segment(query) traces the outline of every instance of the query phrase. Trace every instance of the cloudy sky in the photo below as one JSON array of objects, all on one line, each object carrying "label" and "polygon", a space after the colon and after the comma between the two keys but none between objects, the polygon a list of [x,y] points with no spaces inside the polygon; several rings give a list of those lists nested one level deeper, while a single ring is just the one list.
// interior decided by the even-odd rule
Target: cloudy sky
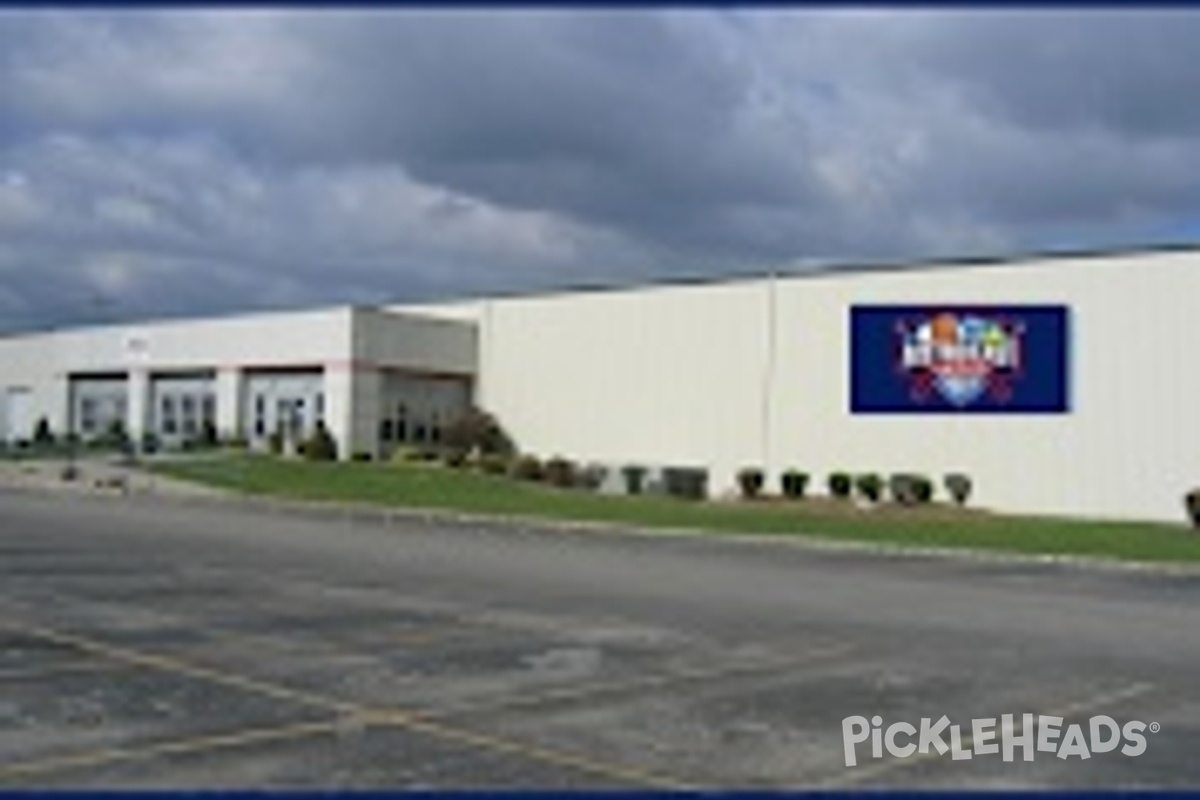
[{"label": "cloudy sky", "polygon": [[0,330],[155,316],[409,300],[758,271],[777,266],[1186,241],[1200,233],[1200,11],[898,10],[445,10],[252,10],[0,11]]}]

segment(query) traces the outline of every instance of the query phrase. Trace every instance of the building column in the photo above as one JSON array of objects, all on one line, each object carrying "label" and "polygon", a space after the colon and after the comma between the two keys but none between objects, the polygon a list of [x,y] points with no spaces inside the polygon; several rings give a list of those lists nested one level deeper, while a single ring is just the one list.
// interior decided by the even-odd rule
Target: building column
[{"label": "building column", "polygon": [[217,370],[215,383],[216,403],[216,424],[219,436],[223,439],[230,439],[245,435],[243,415],[243,371],[236,367],[228,367]]},{"label": "building column", "polygon": [[357,453],[368,453],[373,457],[378,457],[378,424],[381,375],[378,370],[351,363],[345,364],[326,364],[324,372],[325,419],[327,428],[337,443],[340,458],[347,459]]},{"label": "building column", "polygon": [[149,404],[150,398],[150,377],[145,369],[133,369],[128,372],[127,383],[126,416],[126,429],[131,441],[140,446],[144,435],[147,431],[150,414]]}]

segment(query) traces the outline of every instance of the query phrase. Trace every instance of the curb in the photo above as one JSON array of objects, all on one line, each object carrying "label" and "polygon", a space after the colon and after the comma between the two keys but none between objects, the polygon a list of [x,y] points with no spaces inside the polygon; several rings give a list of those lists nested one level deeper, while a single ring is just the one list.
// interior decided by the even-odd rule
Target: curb
[{"label": "curb", "polygon": [[[239,493],[234,490],[207,488],[204,494],[163,494],[152,490],[114,491],[84,490],[73,494],[101,499],[146,500],[189,506],[229,507],[300,518],[392,526],[408,522],[452,524],[460,526],[491,525],[515,530],[629,537],[697,539],[724,544],[785,546],[818,551],[859,554],[891,558],[941,559],[985,563],[1026,565],[1102,571],[1200,577],[1200,564],[1125,560],[1097,556],[1025,553],[963,547],[935,547],[849,540],[808,533],[767,534],[682,527],[634,527],[626,524],[597,521],[561,520],[531,516],[463,512],[436,508],[388,507],[365,503],[296,499]],[[0,484],[0,489],[51,496],[62,490],[48,486]]]}]

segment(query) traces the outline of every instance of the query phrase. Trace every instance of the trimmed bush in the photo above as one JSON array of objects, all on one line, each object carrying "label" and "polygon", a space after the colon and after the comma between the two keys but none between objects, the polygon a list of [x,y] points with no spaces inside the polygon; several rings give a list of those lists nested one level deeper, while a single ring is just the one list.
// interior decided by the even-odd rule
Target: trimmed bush
[{"label": "trimmed bush", "polygon": [[574,486],[577,468],[573,462],[560,456],[555,456],[546,461],[543,471],[543,476],[546,482],[556,486],[567,488]]},{"label": "trimmed bush", "polygon": [[522,455],[512,462],[511,469],[511,473],[512,477],[522,480],[533,481],[538,481],[542,480],[544,473],[543,465],[536,457],[529,455]]},{"label": "trimmed bush", "polygon": [[850,474],[845,472],[835,472],[828,476],[827,484],[829,496],[840,499],[849,499],[851,495],[853,487],[853,480]]},{"label": "trimmed bush", "polygon": [[451,449],[461,450],[465,453],[493,454],[511,456],[517,452],[512,439],[494,416],[478,408],[471,407],[443,427],[440,437],[441,443]]},{"label": "trimmed bush", "polygon": [[477,463],[480,470],[486,474],[495,475],[503,475],[510,471],[510,459],[504,456],[497,454],[485,454],[480,456]]},{"label": "trimmed bush", "polygon": [[952,473],[944,476],[943,483],[947,493],[956,505],[963,506],[967,503],[973,486],[970,477],[965,474],[959,473]]},{"label": "trimmed bush", "polygon": [[337,459],[338,451],[336,441],[322,422],[317,422],[311,435],[301,445],[303,454],[306,459],[314,461],[333,461]]},{"label": "trimmed bush", "polygon": [[602,465],[593,463],[582,467],[577,470],[575,478],[577,487],[590,491],[596,491],[600,489],[604,482],[609,472],[608,468]]},{"label": "trimmed bush", "polygon": [[781,475],[780,482],[782,494],[787,498],[796,499],[804,498],[810,477],[807,473],[796,470],[787,470]]},{"label": "trimmed bush", "polygon": [[749,467],[739,470],[736,477],[742,497],[745,499],[752,499],[757,497],[761,494],[765,481],[765,476],[761,469]]},{"label": "trimmed bush", "polygon": [[368,451],[355,451],[351,456],[351,460],[355,462],[370,462],[374,460],[374,457],[372,453]]},{"label": "trimmed bush", "polygon": [[282,455],[284,444],[284,437],[281,430],[274,430],[268,437],[268,446],[269,452],[273,455]]},{"label": "trimmed bush", "polygon": [[881,498],[883,493],[884,485],[883,479],[880,475],[873,473],[867,473],[856,476],[854,480],[855,488],[861,498],[871,503],[877,503]]},{"label": "trimmed bush", "polygon": [[461,469],[467,467],[468,463],[467,452],[456,448],[447,450],[442,453],[441,460],[445,466],[456,469]]},{"label": "trimmed bush", "polygon": [[1185,495],[1184,502],[1186,510],[1193,528],[1200,530],[1200,488],[1192,490]]},{"label": "trimmed bush", "polygon": [[928,477],[917,474],[907,474],[903,473],[890,476],[889,487],[892,498],[897,503],[904,506],[912,506],[924,504],[931,502],[933,495],[933,482]]},{"label": "trimmed bush", "polygon": [[215,423],[211,420],[204,420],[202,424],[199,439],[202,446],[209,448],[215,448],[219,443],[219,438],[217,429]]},{"label": "trimmed bush", "polygon": [[642,493],[645,487],[645,482],[648,470],[644,467],[639,465],[625,465],[621,471],[627,493],[631,495],[637,495]]},{"label": "trimmed bush", "polygon": [[161,443],[158,436],[154,432],[148,431],[141,436],[140,448],[142,452],[148,454],[153,454],[158,452],[161,448]]},{"label": "trimmed bush", "polygon": [[49,447],[54,445],[56,438],[52,430],[47,418],[43,416],[39,418],[35,426],[32,442],[35,447]]},{"label": "trimmed bush", "polygon": [[663,483],[666,493],[671,496],[697,500],[707,498],[708,471],[702,468],[678,467],[669,467],[663,469]]}]

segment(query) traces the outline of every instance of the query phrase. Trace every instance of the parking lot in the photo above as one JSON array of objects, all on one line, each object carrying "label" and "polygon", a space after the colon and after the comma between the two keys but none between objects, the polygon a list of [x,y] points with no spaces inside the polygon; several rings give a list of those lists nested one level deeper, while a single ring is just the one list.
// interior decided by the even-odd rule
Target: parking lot
[{"label": "parking lot", "polygon": [[[177,788],[745,788],[1126,786],[1200,784],[1200,694],[1193,677],[1200,649],[1200,578],[1134,570],[1089,570],[1014,562],[883,556],[795,546],[408,521],[384,525],[152,499],[100,499],[0,492],[0,787]],[[843,764],[842,719],[855,714],[913,723],[946,715],[956,723],[1026,711],[1084,723],[1095,714],[1156,723],[1145,753],[1133,759],[1111,751],[1083,761],[1041,753],[1031,762],[932,755],[873,759],[863,744],[855,768]]]}]

